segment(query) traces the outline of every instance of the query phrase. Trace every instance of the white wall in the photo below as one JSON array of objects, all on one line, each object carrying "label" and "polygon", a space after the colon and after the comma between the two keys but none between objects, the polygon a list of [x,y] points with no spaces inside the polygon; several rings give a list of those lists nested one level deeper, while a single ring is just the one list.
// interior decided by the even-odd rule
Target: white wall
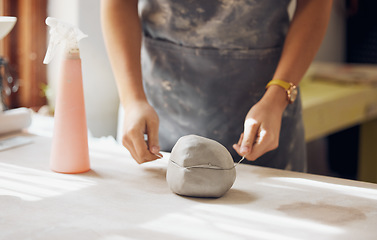
[{"label": "white wall", "polygon": [[[48,11],[48,16],[55,17],[78,26],[89,37],[80,41],[80,49],[82,61],[84,90],[87,120],[89,129],[93,135],[97,137],[111,135],[116,136],[117,114],[119,101],[115,83],[107,56],[102,35],[100,21],[100,0],[49,0]],[[59,70],[59,59],[57,56],[48,67],[48,77],[49,85],[54,89]]]},{"label": "white wall", "polygon": [[[314,61],[340,62],[345,62],[345,47],[346,21],[345,23],[346,13],[345,0],[334,0],[332,10],[328,27],[327,31],[320,48],[317,53]],[[288,10],[291,17],[294,12],[296,5],[296,0],[292,0]]]},{"label": "white wall", "polygon": [[330,20],[327,31],[321,46],[314,60],[316,61],[339,62],[344,62],[346,57],[346,13],[345,0],[334,0]]},{"label": "white wall", "polygon": [[[53,0],[49,0],[47,12],[49,17],[54,17],[63,21],[76,25],[78,24],[78,13],[77,0],[69,0],[63,1]],[[59,70],[60,65],[59,64],[60,59],[62,50],[62,48],[57,49],[57,53],[50,63],[47,68],[47,79],[50,90],[46,94],[50,105],[53,109],[55,105],[55,100],[57,81]]]}]

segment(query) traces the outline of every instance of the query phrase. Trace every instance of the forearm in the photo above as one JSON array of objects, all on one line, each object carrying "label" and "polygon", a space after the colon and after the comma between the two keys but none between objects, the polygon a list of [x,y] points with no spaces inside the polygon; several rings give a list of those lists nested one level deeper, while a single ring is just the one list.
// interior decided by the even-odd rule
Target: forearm
[{"label": "forearm", "polygon": [[105,43],[115,78],[121,102],[124,106],[136,100],[146,100],[145,94],[143,88],[140,60],[141,38],[141,26],[137,9],[137,0],[101,0],[101,16],[102,26]]},{"label": "forearm", "polygon": [[297,5],[284,45],[282,54],[273,78],[287,81],[298,85],[307,70],[318,50],[325,34],[330,15],[332,4],[332,0],[297,0]]},{"label": "forearm", "polygon": [[[297,0],[297,6],[287,34],[282,53],[276,70],[272,79],[280,79],[298,85],[307,70],[320,46],[320,45],[325,34],[330,15],[332,4],[332,0]],[[283,111],[289,103],[284,89],[276,85],[273,85],[268,88],[262,99],[268,105],[274,105],[278,112]]]},{"label": "forearm", "polygon": [[[273,78],[291,82],[297,85],[300,81],[315,55],[319,47],[326,30],[331,8],[331,0],[298,0],[295,14],[290,26],[284,45],[282,54]],[[271,85],[265,93],[262,99],[251,108],[246,117],[243,134],[240,138],[239,143],[233,146],[240,156],[244,156],[249,160],[255,160],[267,152],[272,150],[278,147],[280,134],[281,122],[284,110],[289,103],[285,89],[277,85]]]}]

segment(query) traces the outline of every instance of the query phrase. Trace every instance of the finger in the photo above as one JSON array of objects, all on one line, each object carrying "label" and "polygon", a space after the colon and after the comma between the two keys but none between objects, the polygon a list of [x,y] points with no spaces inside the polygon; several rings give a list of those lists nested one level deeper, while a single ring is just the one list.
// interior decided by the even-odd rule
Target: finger
[{"label": "finger", "polygon": [[239,155],[243,157],[245,155],[241,153],[241,149],[240,145],[236,144],[233,144],[233,148],[237,153]]},{"label": "finger", "polygon": [[122,139],[122,143],[124,147],[128,150],[134,160],[138,161],[138,157],[137,156],[136,151],[132,143],[132,141],[130,141],[127,135],[124,135]]},{"label": "finger", "polygon": [[269,139],[266,133],[267,133],[265,129],[261,128],[259,131],[258,136],[251,152],[250,153],[246,158],[249,160],[253,161],[257,159],[267,152],[273,149],[271,146],[271,139]]},{"label": "finger", "polygon": [[241,154],[246,155],[248,155],[252,149],[253,148],[253,144],[256,138],[257,132],[260,126],[260,124],[255,120],[250,118],[245,121],[244,128],[244,133],[243,138],[241,144],[241,149],[240,147]]},{"label": "finger", "polygon": [[126,134],[126,143],[128,147],[131,151],[130,150],[131,154],[136,161],[136,162],[140,164],[157,159],[157,157],[149,152],[147,145],[147,144],[144,140],[144,134],[135,130],[133,130]]},{"label": "finger", "polygon": [[258,143],[255,144],[252,151],[246,156],[245,156],[247,160],[254,161],[264,154],[265,153],[264,148],[262,144],[258,142]]},{"label": "finger", "polygon": [[157,158],[155,159],[159,159],[163,158],[163,155],[161,153],[156,153],[158,154],[154,154]]},{"label": "finger", "polygon": [[242,132],[241,134],[237,144],[240,146],[241,146],[241,142],[242,144],[244,134]]},{"label": "finger", "polygon": [[241,154],[240,151],[241,153],[240,149],[240,145],[236,144],[233,144],[233,146],[234,150],[238,153],[237,154],[241,155]]},{"label": "finger", "polygon": [[158,126],[158,121],[151,121],[147,127],[147,138],[149,151],[153,154],[159,157],[160,157],[160,152],[159,154],[160,148],[159,143],[158,132],[159,124]]},{"label": "finger", "polygon": [[237,153],[238,154],[241,156],[244,156],[241,154],[240,147],[241,149],[241,145],[243,138],[244,134],[242,133],[241,132],[240,137],[237,143],[232,145],[234,146],[233,147],[234,149]]},{"label": "finger", "polygon": [[139,134],[133,138],[133,143],[136,153],[138,159],[137,160],[138,163],[142,163],[155,160],[157,159],[157,156],[153,154],[149,151],[148,146],[144,139],[144,134]]}]

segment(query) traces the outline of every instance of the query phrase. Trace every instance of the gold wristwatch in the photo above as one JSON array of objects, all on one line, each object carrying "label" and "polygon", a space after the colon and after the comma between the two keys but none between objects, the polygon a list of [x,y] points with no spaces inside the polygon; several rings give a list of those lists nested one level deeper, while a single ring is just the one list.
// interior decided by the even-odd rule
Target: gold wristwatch
[{"label": "gold wristwatch", "polygon": [[291,104],[296,100],[296,98],[298,93],[296,85],[295,85],[292,83],[277,79],[273,79],[267,84],[266,89],[270,86],[273,85],[277,85],[281,87],[286,90],[287,95],[287,99],[290,105]]}]

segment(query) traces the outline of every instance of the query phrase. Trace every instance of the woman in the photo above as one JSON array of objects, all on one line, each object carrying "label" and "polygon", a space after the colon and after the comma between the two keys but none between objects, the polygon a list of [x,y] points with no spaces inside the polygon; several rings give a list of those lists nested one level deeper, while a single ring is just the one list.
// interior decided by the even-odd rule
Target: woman
[{"label": "woman", "polygon": [[[295,101],[293,88],[298,85],[316,53],[324,36],[331,9],[332,1],[326,0],[298,0],[293,19],[289,22],[287,8],[290,0],[236,0],[213,0],[209,1],[193,0],[178,1],[170,0],[103,0],[101,6],[103,30],[106,44],[125,114],[123,143],[138,163],[156,160],[160,150],[170,151],[179,137],[188,134],[196,134],[219,141],[231,151],[235,158],[237,154],[259,165],[305,172],[305,147],[300,98]],[[144,142],[144,134],[148,134],[148,142]]]}]

